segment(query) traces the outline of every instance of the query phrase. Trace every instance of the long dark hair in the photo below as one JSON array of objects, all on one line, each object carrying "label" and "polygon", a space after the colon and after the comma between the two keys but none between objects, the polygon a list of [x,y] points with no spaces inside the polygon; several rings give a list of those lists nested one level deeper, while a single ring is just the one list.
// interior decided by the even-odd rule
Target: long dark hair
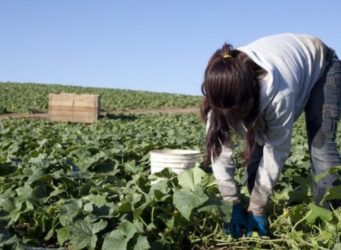
[{"label": "long dark hair", "polygon": [[201,116],[206,123],[209,119],[210,126],[206,134],[206,152],[205,163],[206,167],[210,162],[212,156],[215,160],[219,156],[222,150],[222,145],[230,146],[231,142],[231,135],[238,123],[243,122],[247,130],[246,137],[246,144],[244,152],[244,156],[247,165],[251,157],[252,149],[255,142],[255,132],[259,106],[259,84],[258,80],[260,76],[266,73],[265,70],[260,67],[255,63],[244,53],[235,49],[229,44],[224,44],[222,48],[217,50],[210,59],[206,68],[202,85],[202,92],[204,96],[201,105]]}]

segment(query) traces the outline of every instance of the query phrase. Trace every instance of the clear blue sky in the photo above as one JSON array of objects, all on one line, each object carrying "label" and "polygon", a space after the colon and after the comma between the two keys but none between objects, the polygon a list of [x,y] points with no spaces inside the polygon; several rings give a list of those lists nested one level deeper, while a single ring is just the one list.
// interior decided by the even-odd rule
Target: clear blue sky
[{"label": "clear blue sky", "polygon": [[201,95],[200,88],[206,63],[213,52],[225,42],[229,42],[238,47],[266,35],[284,32],[309,33],[318,36],[337,51],[341,57],[341,0],[335,0],[277,0],[220,0],[216,1],[194,0],[153,1],[149,0],[111,0],[0,0],[0,81],[34,82],[130,89]]}]

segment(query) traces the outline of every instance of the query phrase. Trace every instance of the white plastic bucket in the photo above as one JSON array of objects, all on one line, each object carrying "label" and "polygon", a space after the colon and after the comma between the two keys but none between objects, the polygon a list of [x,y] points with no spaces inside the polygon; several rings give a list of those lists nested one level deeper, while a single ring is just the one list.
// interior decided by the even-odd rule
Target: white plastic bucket
[{"label": "white plastic bucket", "polygon": [[173,171],[178,174],[186,170],[186,169],[194,167],[196,163],[200,160],[202,156],[199,150],[194,150],[172,149],[163,149],[161,150],[154,150],[150,152],[151,172],[152,174],[161,171],[166,168],[170,168]]}]

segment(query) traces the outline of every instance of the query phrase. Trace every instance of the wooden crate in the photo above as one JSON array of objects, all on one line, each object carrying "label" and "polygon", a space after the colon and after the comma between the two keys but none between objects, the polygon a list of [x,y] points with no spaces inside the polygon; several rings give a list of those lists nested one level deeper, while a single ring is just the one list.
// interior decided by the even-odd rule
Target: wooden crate
[{"label": "wooden crate", "polygon": [[63,93],[61,94],[49,94],[49,118],[51,121],[72,122],[88,123],[92,123],[97,122],[100,111],[100,95],[80,94],[73,94]]}]

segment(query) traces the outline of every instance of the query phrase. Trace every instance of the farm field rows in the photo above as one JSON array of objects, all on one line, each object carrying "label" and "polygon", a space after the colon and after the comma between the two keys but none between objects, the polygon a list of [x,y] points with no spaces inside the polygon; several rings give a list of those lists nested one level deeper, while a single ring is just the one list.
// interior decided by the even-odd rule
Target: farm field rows
[{"label": "farm field rows", "polygon": [[[272,236],[267,238],[253,237],[234,240],[222,231],[222,222],[230,219],[231,205],[221,200],[213,177],[209,170],[204,172],[200,165],[178,176],[166,170],[156,175],[150,175],[150,166],[147,153],[154,148],[194,148],[202,150],[204,137],[204,126],[196,114],[159,114],[119,114],[101,119],[95,124],[90,125],[67,123],[52,123],[48,121],[18,119],[0,121],[0,249],[27,249],[31,247],[78,249],[333,249],[341,249],[341,210],[329,211],[312,203],[310,166],[304,129],[304,120],[300,119],[296,124],[292,141],[292,152],[282,172],[268,211]],[[242,186],[245,171],[241,163],[242,144],[236,142],[235,156],[237,164],[236,180]],[[327,194],[326,199],[339,199],[341,195],[340,188],[334,188]],[[22,106],[16,107],[13,99],[7,99],[8,104],[1,100],[1,106],[18,111]],[[247,190],[244,186],[241,190],[243,200],[249,200]],[[21,88],[16,90],[17,98],[27,95]],[[157,98],[164,99],[163,95],[156,94],[152,99],[157,104]],[[187,101],[181,97],[178,103]],[[174,103],[179,98],[174,95]],[[339,174],[337,167],[333,173]],[[31,95],[33,104],[35,95]],[[155,104],[145,104],[149,107]],[[199,105],[194,102],[191,106]]]},{"label": "farm field rows", "polygon": [[47,112],[48,108],[48,93],[60,93],[64,92],[81,94],[84,93],[101,95],[101,107],[102,111],[110,112],[116,110],[132,109],[159,108],[173,107],[182,108],[186,107],[197,106],[198,102],[201,99],[197,96],[182,95],[163,93],[158,93],[116,89],[81,87],[77,86],[51,85],[28,83],[23,84],[19,83],[0,83],[0,113],[13,112],[28,112],[32,113],[41,112]]}]

